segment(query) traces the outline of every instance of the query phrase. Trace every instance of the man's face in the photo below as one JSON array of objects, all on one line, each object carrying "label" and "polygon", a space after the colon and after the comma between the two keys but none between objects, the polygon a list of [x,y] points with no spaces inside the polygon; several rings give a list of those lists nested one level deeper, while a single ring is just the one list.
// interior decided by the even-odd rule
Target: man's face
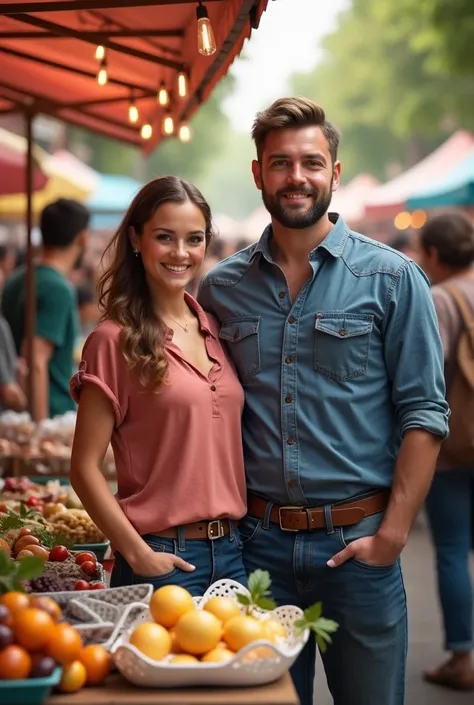
[{"label": "man's face", "polygon": [[271,216],[284,227],[295,229],[302,229],[312,226],[324,216],[329,207],[333,192],[338,188],[340,172],[340,161],[333,165],[327,141],[321,129],[316,126],[275,130],[267,135],[260,161],[253,161],[252,168],[256,187],[261,191],[264,204]]}]

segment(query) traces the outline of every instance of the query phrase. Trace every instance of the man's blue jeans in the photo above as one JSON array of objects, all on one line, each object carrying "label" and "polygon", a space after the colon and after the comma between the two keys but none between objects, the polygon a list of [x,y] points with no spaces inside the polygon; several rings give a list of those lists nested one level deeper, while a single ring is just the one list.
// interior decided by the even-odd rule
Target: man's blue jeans
[{"label": "man's blue jeans", "polygon": [[471,517],[474,510],[471,484],[474,478],[474,470],[447,470],[436,473],[426,503],[427,512],[436,553],[438,588],[443,617],[445,637],[445,648],[449,651],[469,651],[474,649],[473,618],[473,585],[470,578],[469,567],[469,555],[471,547]]},{"label": "man's blue jeans", "polygon": [[[278,604],[294,604],[304,609],[319,601],[323,603],[323,616],[338,621],[339,629],[333,636],[333,641],[322,656],[329,686],[335,705],[403,705],[404,701],[407,640],[406,598],[399,560],[393,566],[369,566],[352,559],[337,568],[328,568],[326,562],[347,544],[356,539],[375,534],[383,515],[367,517],[355,526],[296,533],[282,531],[277,525],[268,521],[268,510],[265,520],[247,516],[239,526],[244,548],[244,563],[248,574],[258,568],[269,571],[272,579],[272,595]],[[315,671],[316,645],[312,637],[292,669],[292,676],[302,705],[313,705],[313,686]]]}]

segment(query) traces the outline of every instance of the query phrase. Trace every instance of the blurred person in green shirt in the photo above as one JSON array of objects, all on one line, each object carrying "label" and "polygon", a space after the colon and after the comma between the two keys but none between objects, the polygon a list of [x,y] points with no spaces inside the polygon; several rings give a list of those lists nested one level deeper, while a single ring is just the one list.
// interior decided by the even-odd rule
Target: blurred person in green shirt
[{"label": "blurred person in green shirt", "polygon": [[[77,292],[67,277],[82,257],[86,246],[90,214],[86,207],[74,200],[60,199],[44,208],[40,218],[40,227],[42,238],[42,254],[35,268],[36,314],[36,332],[33,342],[33,365],[30,372],[33,376],[34,404],[32,415],[35,421],[62,414],[76,407],[69,394],[69,379],[73,370],[74,349],[78,333]],[[26,267],[19,267],[5,283],[2,301],[2,312],[11,329],[17,353],[25,357],[26,336],[25,329],[26,285]]]}]

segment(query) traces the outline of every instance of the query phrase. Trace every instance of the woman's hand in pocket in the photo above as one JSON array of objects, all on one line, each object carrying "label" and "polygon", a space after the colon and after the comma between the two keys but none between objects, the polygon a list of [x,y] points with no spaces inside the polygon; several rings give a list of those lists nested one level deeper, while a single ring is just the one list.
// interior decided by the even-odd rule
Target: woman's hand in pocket
[{"label": "woman's hand in pocket", "polygon": [[183,560],[182,558],[171,553],[153,551],[147,544],[143,553],[133,559],[128,561],[135,575],[143,577],[154,577],[172,572],[176,568],[186,572],[191,572],[195,570],[195,566]]}]

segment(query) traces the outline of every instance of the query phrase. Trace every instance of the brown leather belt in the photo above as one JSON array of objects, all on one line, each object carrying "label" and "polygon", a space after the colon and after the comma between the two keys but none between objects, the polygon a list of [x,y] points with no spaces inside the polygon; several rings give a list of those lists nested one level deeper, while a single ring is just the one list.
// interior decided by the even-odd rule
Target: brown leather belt
[{"label": "brown leather belt", "polygon": [[[283,531],[298,532],[326,528],[326,519],[323,507],[316,508],[273,504],[270,513],[270,521],[280,526]],[[333,526],[345,526],[357,524],[365,517],[384,511],[388,504],[390,494],[388,490],[354,501],[333,505],[331,509],[331,515]],[[252,494],[248,495],[248,514],[257,518],[264,518],[269,501]]]},{"label": "brown leather belt", "polygon": [[[202,539],[215,540],[230,534],[232,527],[236,528],[239,523],[226,519],[218,519],[220,520],[204,521],[186,524],[181,527],[184,531],[184,539]],[[151,532],[156,536],[168,538],[178,539],[178,535],[179,527],[173,527],[157,532]]]}]

